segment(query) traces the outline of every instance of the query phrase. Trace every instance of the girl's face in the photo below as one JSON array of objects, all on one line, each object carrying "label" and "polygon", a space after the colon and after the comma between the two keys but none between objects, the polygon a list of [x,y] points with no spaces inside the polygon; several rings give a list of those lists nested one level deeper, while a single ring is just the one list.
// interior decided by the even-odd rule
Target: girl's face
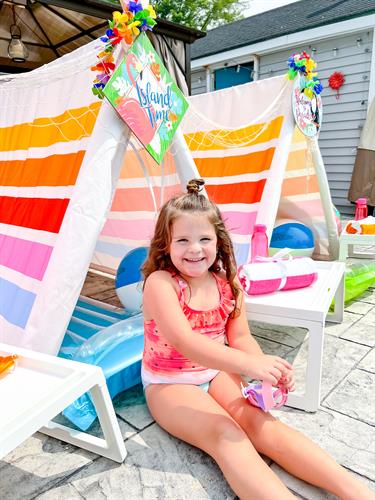
[{"label": "girl's face", "polygon": [[181,274],[190,277],[200,277],[205,274],[215,261],[217,250],[217,239],[214,227],[209,220],[207,215],[195,214],[182,214],[175,219],[172,225],[171,236],[171,241],[169,249],[170,257],[173,264]]}]

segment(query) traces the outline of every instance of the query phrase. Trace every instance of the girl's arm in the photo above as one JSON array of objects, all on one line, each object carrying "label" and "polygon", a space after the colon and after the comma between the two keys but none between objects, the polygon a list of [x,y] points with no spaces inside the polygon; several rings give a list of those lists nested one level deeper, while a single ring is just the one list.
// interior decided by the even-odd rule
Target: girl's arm
[{"label": "girl's arm", "polygon": [[[248,324],[245,307],[244,293],[241,289],[239,300],[238,301],[240,305],[240,314],[235,318],[229,318],[227,325],[227,339],[230,347],[255,355],[264,355],[258,343],[252,335]],[[278,385],[282,386],[291,391],[294,391],[294,380],[293,369],[291,364],[289,368],[278,381]]]},{"label": "girl's arm", "polygon": [[291,365],[286,361],[276,356],[267,356],[258,351],[250,352],[233,347],[222,345],[200,334],[193,331],[180,306],[173,279],[167,271],[156,271],[150,275],[146,281],[143,296],[143,304],[145,319],[153,319],[162,335],[183,355],[205,367],[221,370],[231,373],[243,374],[249,377],[268,381],[274,384],[291,369]]}]

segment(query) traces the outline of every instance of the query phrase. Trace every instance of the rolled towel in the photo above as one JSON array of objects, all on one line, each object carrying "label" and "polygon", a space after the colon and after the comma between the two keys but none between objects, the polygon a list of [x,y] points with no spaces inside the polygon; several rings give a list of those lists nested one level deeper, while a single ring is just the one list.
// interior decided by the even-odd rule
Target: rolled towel
[{"label": "rolled towel", "polygon": [[318,276],[316,263],[310,257],[297,257],[286,259],[265,259],[261,262],[245,264],[239,267],[238,272],[238,276],[245,292],[249,295],[254,295],[271,293],[280,290],[288,290],[306,287],[312,285],[316,280]]}]

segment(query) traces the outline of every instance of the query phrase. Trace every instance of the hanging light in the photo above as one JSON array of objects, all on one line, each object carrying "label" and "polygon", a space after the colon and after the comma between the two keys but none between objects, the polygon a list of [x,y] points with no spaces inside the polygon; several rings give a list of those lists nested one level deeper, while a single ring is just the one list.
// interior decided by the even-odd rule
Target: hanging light
[{"label": "hanging light", "polygon": [[10,59],[14,62],[19,63],[25,62],[28,57],[28,51],[21,39],[21,29],[17,26],[16,21],[14,6],[12,6],[13,14],[13,23],[10,27],[10,31],[11,39],[9,43],[8,50],[8,55]]}]

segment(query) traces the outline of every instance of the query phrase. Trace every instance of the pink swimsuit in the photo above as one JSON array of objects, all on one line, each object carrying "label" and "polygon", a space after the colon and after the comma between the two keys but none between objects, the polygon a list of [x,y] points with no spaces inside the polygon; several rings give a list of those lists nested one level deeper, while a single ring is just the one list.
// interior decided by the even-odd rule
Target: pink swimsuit
[{"label": "pink swimsuit", "polygon": [[[158,330],[154,320],[144,320],[144,350],[142,362],[142,381],[145,388],[148,384],[177,383],[199,385],[211,381],[219,371],[201,366],[182,355],[166,340]],[[206,311],[198,311],[190,308],[185,301],[184,292],[188,284],[178,275],[173,275],[179,286],[179,301],[183,311],[190,324],[192,330],[208,337],[217,342],[224,344],[226,336],[225,329],[228,318],[234,308],[234,301],[232,291],[228,282],[212,273],[216,280],[220,296],[219,304],[213,309]]]}]

